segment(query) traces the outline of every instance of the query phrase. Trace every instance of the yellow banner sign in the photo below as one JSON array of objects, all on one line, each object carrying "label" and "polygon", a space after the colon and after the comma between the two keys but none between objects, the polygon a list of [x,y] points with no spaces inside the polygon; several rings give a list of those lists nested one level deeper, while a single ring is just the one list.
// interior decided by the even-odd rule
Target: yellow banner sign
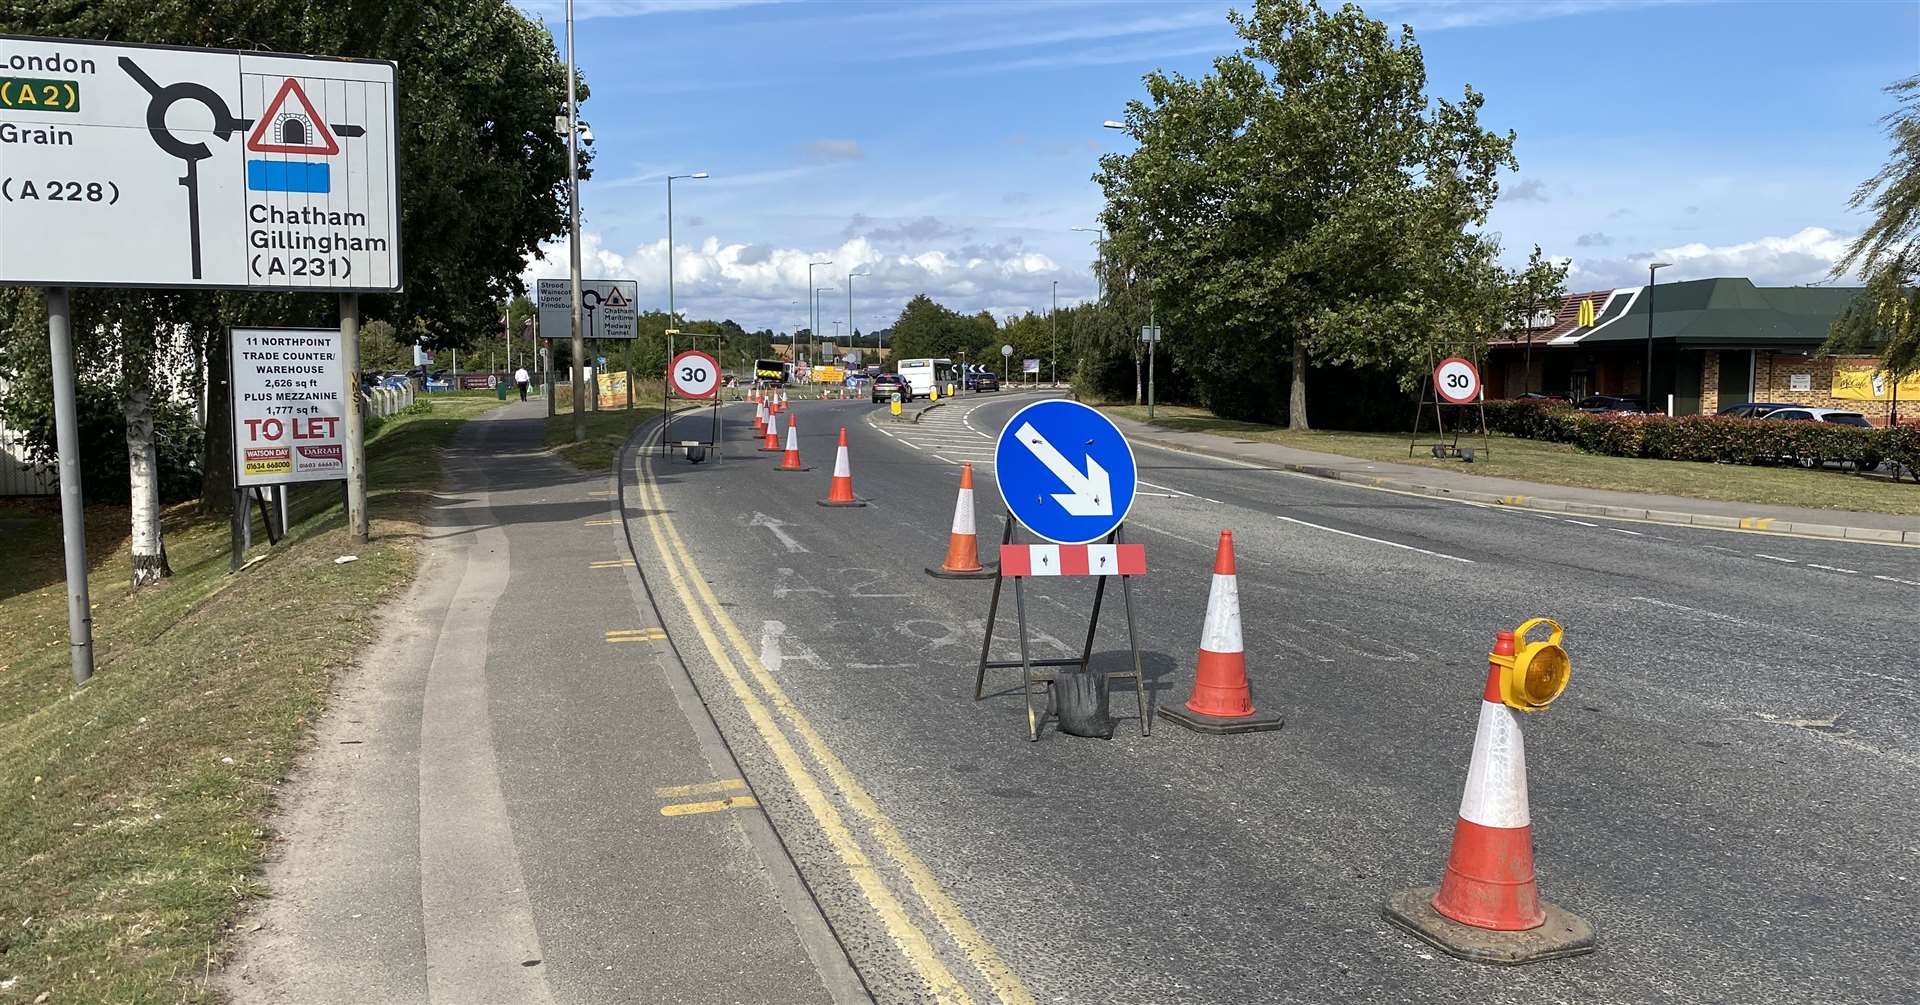
[{"label": "yellow banner sign", "polygon": [[[1833,365],[1832,396],[1837,399],[1864,401],[1890,401],[1894,399],[1895,386],[1888,373],[1878,368],[1873,361],[1837,361]],[[1920,372],[1915,372],[1899,382],[1897,388],[1898,399],[1902,401],[1920,401]]]},{"label": "yellow banner sign", "polygon": [[627,390],[628,374],[623,371],[610,373],[603,372],[596,375],[599,408],[604,410],[624,408],[627,403],[628,388]]}]

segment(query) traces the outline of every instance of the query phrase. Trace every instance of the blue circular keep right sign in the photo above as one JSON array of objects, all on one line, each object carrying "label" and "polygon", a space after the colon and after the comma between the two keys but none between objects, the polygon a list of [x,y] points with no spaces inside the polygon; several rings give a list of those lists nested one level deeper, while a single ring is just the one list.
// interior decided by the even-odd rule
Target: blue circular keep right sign
[{"label": "blue circular keep right sign", "polygon": [[1035,535],[1057,544],[1086,544],[1104,538],[1124,522],[1137,496],[1137,465],[1130,444],[1108,418],[1092,408],[1069,400],[1053,399],[1032,403],[1015,412],[1002,429],[995,446],[995,481],[1009,512]]}]

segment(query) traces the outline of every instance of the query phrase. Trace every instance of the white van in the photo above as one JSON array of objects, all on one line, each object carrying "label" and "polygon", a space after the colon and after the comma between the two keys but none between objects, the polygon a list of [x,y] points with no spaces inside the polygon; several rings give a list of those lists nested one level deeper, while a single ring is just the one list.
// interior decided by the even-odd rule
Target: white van
[{"label": "white van", "polygon": [[900,361],[895,369],[905,384],[904,398],[927,397],[937,387],[941,396],[946,397],[956,393],[960,380],[958,368],[949,358],[933,359],[913,359]]}]

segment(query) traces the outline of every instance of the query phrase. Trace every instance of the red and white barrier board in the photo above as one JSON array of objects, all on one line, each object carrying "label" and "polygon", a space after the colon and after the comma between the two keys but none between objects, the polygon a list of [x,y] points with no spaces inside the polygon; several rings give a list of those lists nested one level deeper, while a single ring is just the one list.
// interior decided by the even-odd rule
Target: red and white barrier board
[{"label": "red and white barrier board", "polygon": [[1000,554],[1002,576],[1010,577],[1143,575],[1147,572],[1144,544],[1097,544],[1075,545],[1035,544],[1002,544]]}]

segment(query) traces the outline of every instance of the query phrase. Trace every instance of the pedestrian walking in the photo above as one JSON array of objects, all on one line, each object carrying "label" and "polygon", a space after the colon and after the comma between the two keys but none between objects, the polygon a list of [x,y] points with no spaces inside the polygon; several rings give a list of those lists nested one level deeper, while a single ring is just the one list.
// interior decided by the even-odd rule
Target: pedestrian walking
[{"label": "pedestrian walking", "polygon": [[520,400],[523,402],[527,400],[530,378],[530,373],[522,366],[514,372],[514,379],[518,388]]}]

